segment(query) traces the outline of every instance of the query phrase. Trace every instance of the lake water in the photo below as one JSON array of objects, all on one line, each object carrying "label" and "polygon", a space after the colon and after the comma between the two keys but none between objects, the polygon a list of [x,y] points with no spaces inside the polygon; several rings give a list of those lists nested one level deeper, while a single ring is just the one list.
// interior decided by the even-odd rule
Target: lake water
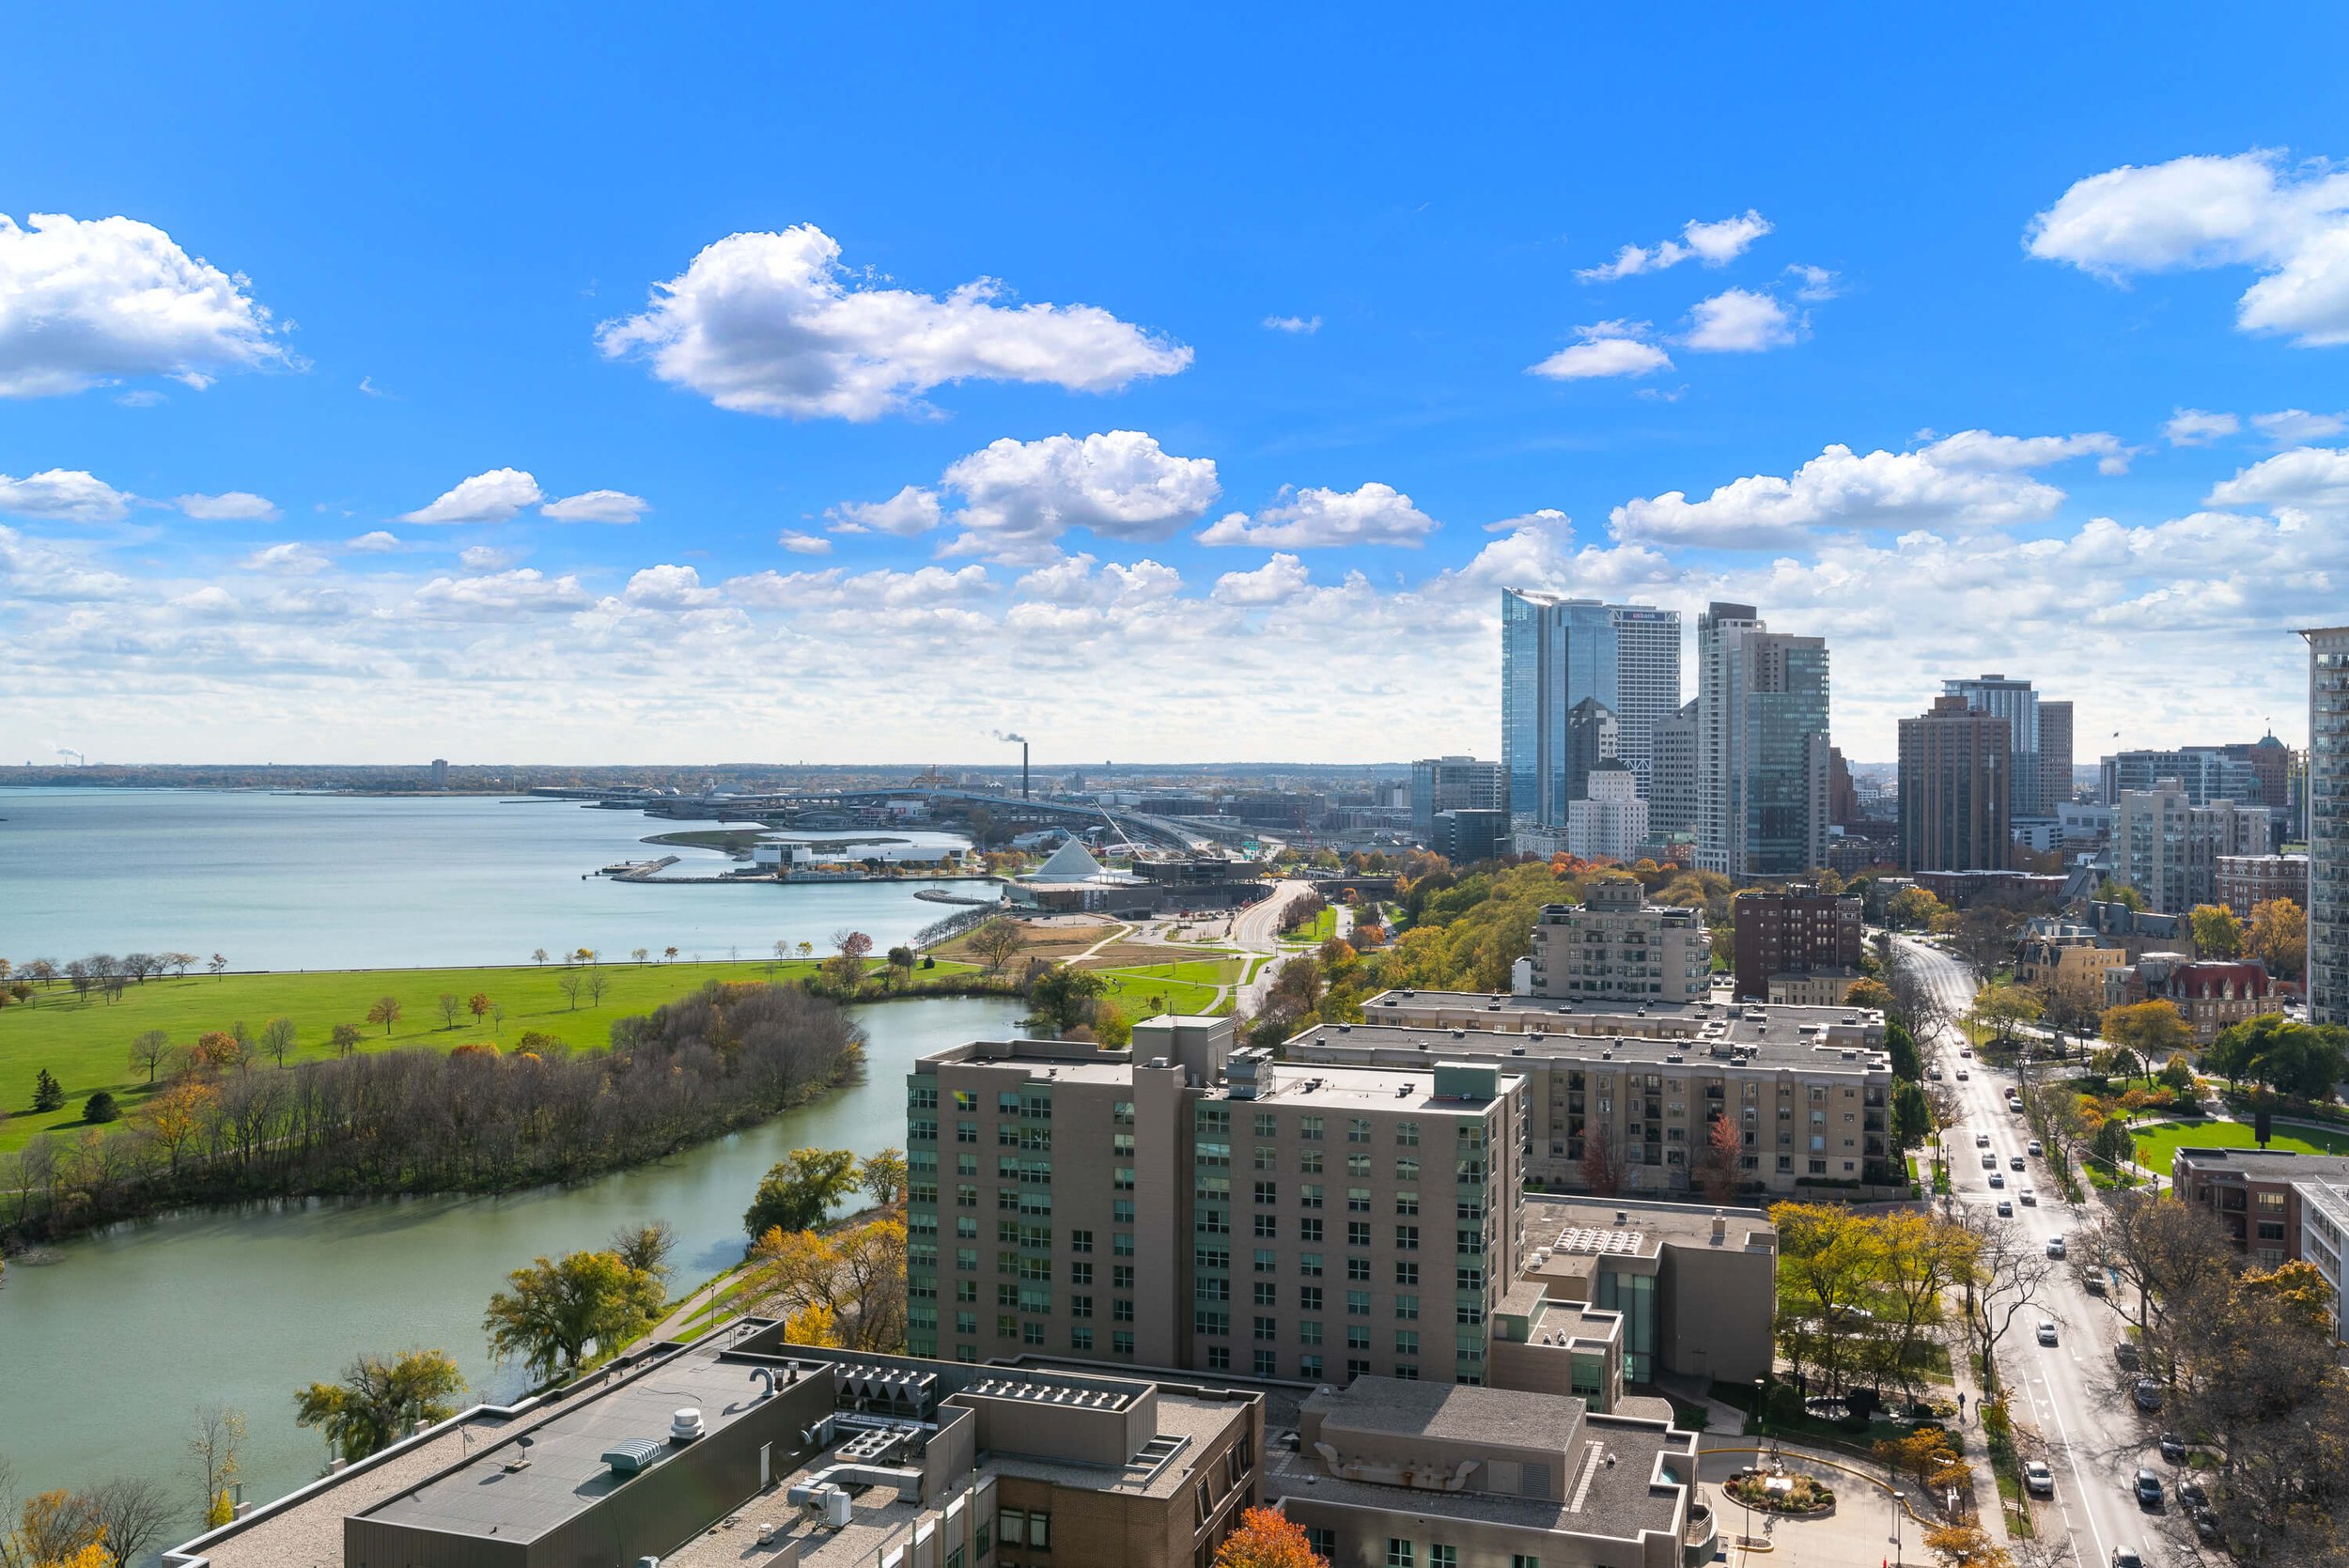
[{"label": "lake water", "polygon": [[885,949],[955,909],[912,896],[925,881],[825,884],[669,885],[624,882],[592,875],[609,862],[679,855],[675,872],[713,875],[734,863],[718,851],[645,846],[651,833],[719,827],[568,803],[471,798],[380,798],[159,790],[0,790],[0,957],[69,959],[90,953],[175,950],[225,955],[236,970],[525,963],[534,948],[624,954],[639,946],[708,958],[768,954],[778,939],[826,946],[834,930],[863,929]]},{"label": "lake water", "polygon": [[[538,1256],[599,1245],[618,1226],[666,1218],[677,1229],[679,1292],[741,1257],[741,1215],[765,1171],[797,1146],[850,1147],[863,1154],[903,1143],[904,1076],[920,1054],[1009,1029],[1023,1009],[995,999],[932,999],[867,1005],[856,1010],[869,1038],[865,1079],[810,1107],[657,1164],[580,1185],[497,1198],[315,1202],[234,1211],[193,1212],[126,1225],[60,1246],[55,1263],[11,1267],[0,1294],[0,1457],[11,1461],[23,1492],[125,1474],[148,1474],[170,1484],[191,1510],[189,1536],[198,1486],[186,1478],[186,1440],[196,1407],[211,1402],[244,1409],[251,1426],[243,1477],[248,1499],[269,1500],[319,1474],[326,1455],[319,1435],[294,1426],[292,1391],[313,1380],[333,1380],[354,1353],[438,1346],[456,1358],[480,1394],[510,1395],[521,1378],[490,1364],[480,1314],[506,1272]],[[515,808],[553,815],[563,808]]]}]

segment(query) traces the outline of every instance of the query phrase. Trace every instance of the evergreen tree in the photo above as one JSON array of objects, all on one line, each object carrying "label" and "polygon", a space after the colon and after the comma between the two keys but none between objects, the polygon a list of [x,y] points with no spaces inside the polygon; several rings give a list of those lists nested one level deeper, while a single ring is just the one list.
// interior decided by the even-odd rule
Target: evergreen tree
[{"label": "evergreen tree", "polygon": [[55,1111],[65,1104],[65,1092],[50,1071],[44,1067],[38,1073],[31,1108],[37,1112]]}]

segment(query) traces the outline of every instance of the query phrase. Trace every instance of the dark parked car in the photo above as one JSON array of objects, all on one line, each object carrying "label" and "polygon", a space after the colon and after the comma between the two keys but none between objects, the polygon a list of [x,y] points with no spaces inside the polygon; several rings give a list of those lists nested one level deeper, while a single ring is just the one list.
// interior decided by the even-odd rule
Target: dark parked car
[{"label": "dark parked car", "polygon": [[2164,1495],[2162,1483],[2158,1475],[2151,1469],[2140,1467],[2136,1472],[2134,1487],[2136,1498],[2140,1506],[2149,1509],[2159,1509],[2163,1503]]},{"label": "dark parked car", "polygon": [[2118,1363],[2123,1370],[2136,1371],[2140,1367],[2140,1356],[2137,1345],[2132,1342],[2124,1340],[2116,1344],[2114,1353]]},{"label": "dark parked car", "polygon": [[2139,1409],[2149,1412],[2156,1412],[2161,1409],[2163,1402],[2162,1387],[2156,1379],[2150,1377],[2140,1377],[2136,1382],[2133,1393],[2134,1402]]},{"label": "dark parked car", "polygon": [[2184,1464],[2187,1457],[2187,1446],[2182,1435],[2172,1432],[2163,1432],[2158,1438],[2159,1452],[2164,1459],[2174,1464]]},{"label": "dark parked car", "polygon": [[2206,1507],[2193,1509],[2190,1515],[2197,1537],[2205,1544],[2218,1544],[2223,1541],[2224,1531],[2215,1513]]},{"label": "dark parked car", "polygon": [[2205,1486],[2198,1480],[2190,1478],[2180,1483],[2177,1488],[2177,1495],[2182,1502],[2191,1507],[2205,1510],[2208,1506],[2208,1496]]}]

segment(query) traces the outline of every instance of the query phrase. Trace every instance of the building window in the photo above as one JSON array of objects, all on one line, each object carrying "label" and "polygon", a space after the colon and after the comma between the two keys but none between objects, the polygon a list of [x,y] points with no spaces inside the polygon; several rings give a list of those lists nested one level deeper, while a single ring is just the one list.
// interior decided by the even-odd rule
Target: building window
[{"label": "building window", "polygon": [[1456,1548],[1448,1545],[1431,1544],[1428,1550],[1428,1568],[1457,1568],[1458,1562]]},{"label": "building window", "polygon": [[1112,1347],[1113,1354],[1132,1356],[1135,1346],[1135,1337],[1131,1330],[1112,1330]]},{"label": "building window", "polygon": [[1416,1321],[1420,1314],[1419,1297],[1415,1295],[1397,1294],[1394,1298],[1394,1316],[1400,1321]]},{"label": "building window", "polygon": [[1207,1370],[1228,1372],[1231,1368],[1231,1354],[1228,1346],[1218,1344],[1210,1344],[1207,1349]]},{"label": "building window", "polygon": [[1417,1286],[1419,1282],[1419,1265],[1414,1261],[1397,1261],[1394,1265],[1394,1282],[1399,1286]]},{"label": "building window", "polygon": [[1259,1377],[1269,1378],[1277,1375],[1276,1353],[1268,1349],[1256,1349],[1252,1357],[1253,1374]]},{"label": "building window", "polygon": [[1337,1537],[1334,1529],[1323,1527],[1307,1527],[1309,1549],[1324,1559],[1333,1559],[1337,1549]]},{"label": "building window", "polygon": [[1071,1350],[1078,1352],[1090,1352],[1094,1347],[1094,1330],[1088,1327],[1076,1327],[1071,1329]]},{"label": "building window", "polygon": [[1397,1225],[1394,1229],[1394,1245],[1398,1250],[1417,1250],[1419,1246],[1419,1228],[1415,1225]]},{"label": "building window", "polygon": [[1299,1358],[1299,1377],[1308,1380],[1317,1380],[1323,1375],[1324,1366],[1323,1357],[1317,1355],[1304,1355]]},{"label": "building window", "polygon": [[1277,1216],[1259,1212],[1253,1216],[1253,1234],[1256,1237],[1264,1239],[1277,1239]]},{"label": "building window", "polygon": [[1403,1146],[1417,1146],[1420,1141],[1420,1133],[1419,1125],[1414,1121],[1400,1121],[1395,1124],[1395,1140],[1397,1144]]}]

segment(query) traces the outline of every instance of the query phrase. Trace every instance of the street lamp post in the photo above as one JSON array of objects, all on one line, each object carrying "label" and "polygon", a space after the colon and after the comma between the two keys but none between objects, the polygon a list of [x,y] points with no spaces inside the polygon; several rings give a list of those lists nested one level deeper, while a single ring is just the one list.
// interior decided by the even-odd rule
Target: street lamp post
[{"label": "street lamp post", "polygon": [[1901,1517],[1905,1510],[1905,1493],[1896,1489],[1891,1495],[1895,1505],[1893,1522],[1895,1553],[1894,1558],[1895,1568],[1900,1568],[1902,1560],[1902,1543]]},{"label": "street lamp post", "polygon": [[1758,1377],[1753,1380],[1755,1394],[1753,1412],[1757,1436],[1766,1435],[1766,1378]]}]

